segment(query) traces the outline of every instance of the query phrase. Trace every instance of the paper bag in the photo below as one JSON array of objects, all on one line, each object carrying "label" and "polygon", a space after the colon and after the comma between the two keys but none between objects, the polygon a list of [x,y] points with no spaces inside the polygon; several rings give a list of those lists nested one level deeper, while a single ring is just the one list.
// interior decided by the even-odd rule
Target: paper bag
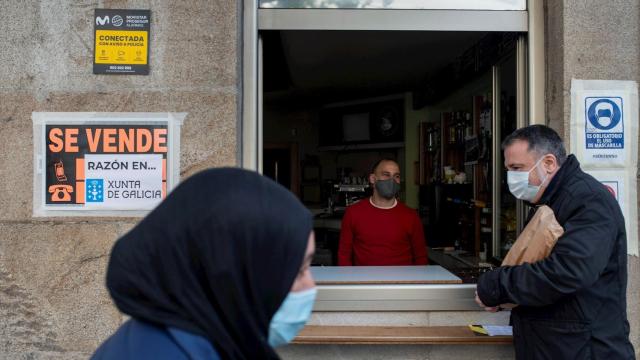
[{"label": "paper bag", "polygon": [[[545,205],[539,207],[534,215],[519,236],[503,260],[502,266],[510,266],[536,262],[545,258],[550,254],[558,239],[564,233],[564,229],[557,221],[552,209]],[[504,304],[500,307],[511,308],[517,306],[513,304]]]}]

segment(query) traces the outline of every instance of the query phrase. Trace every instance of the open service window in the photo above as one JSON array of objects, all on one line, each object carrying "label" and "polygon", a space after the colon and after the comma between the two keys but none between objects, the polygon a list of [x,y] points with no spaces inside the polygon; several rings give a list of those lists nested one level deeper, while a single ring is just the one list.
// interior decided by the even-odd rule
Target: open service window
[{"label": "open service window", "polygon": [[[527,123],[527,27],[514,25],[504,30],[479,27],[471,29],[425,29],[419,24],[414,31],[403,22],[401,28],[388,28],[398,19],[383,10],[370,19],[359,10],[342,10],[343,20],[352,17],[365,25],[355,29],[335,23],[322,25],[322,16],[312,10],[260,10],[256,35],[255,68],[245,56],[245,81],[243,147],[243,165],[255,168],[291,190],[313,212],[317,246],[313,271],[320,290],[315,310],[474,310],[473,293],[478,275],[497,265],[515,239],[521,226],[524,209],[508,192],[500,143],[507,134]],[[426,240],[423,251],[428,253],[428,266],[405,263],[368,263],[374,266],[339,266],[340,234],[346,209],[363,201],[369,202],[373,190],[368,176],[379,159],[393,159],[400,167],[400,190],[396,198],[416,214]],[[255,91],[255,122],[249,121],[252,97],[246,94],[253,87]],[[373,18],[386,15],[385,24],[381,30]],[[306,17],[315,25],[305,28],[299,20]],[[376,249],[378,258],[385,257],[385,246]],[[255,84],[248,82],[247,75],[254,70]],[[416,16],[433,16],[429,11],[421,10]]]}]

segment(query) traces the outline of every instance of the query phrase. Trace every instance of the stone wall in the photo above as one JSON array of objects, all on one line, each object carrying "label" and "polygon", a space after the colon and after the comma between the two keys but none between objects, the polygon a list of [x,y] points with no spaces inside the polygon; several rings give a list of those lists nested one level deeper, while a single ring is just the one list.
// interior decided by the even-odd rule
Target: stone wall
[{"label": "stone wall", "polygon": [[[31,217],[32,208],[33,148],[31,113],[35,111],[187,112],[181,139],[181,178],[211,166],[235,166],[238,161],[238,109],[239,3],[233,0],[139,1],[3,0],[0,13],[0,137],[0,209],[0,359],[37,358],[85,358],[122,322],[122,317],[112,304],[104,285],[104,275],[109,252],[114,241],[139,220],[134,218],[79,218],[35,219]],[[93,16],[95,8],[151,9],[152,16],[150,47],[150,76],[92,75],[94,33]]]},{"label": "stone wall", "polygon": [[[59,358],[84,359],[122,322],[122,316],[114,307],[104,287],[104,274],[110,248],[115,240],[133,226],[139,219],[97,218],[32,219],[32,134],[31,111],[50,111],[187,112],[181,140],[181,177],[185,177],[207,167],[238,164],[239,95],[240,1],[226,0],[147,1],[93,0],[4,0],[0,14],[0,135],[0,267],[0,358],[21,359]],[[546,1],[546,94],[548,122],[568,138],[571,78],[640,80],[639,3],[629,0],[603,2],[594,0],[576,1]],[[151,9],[150,76],[109,76],[92,74],[93,40],[93,12],[95,8]],[[407,359],[507,359],[513,356],[511,346],[292,346],[280,350],[284,358]],[[425,325],[466,324],[490,316],[480,312],[434,312],[430,313],[398,313],[314,314],[313,322],[317,324]],[[629,316],[636,353],[640,356],[640,259],[629,257]],[[505,321],[497,316],[481,321]]]}]

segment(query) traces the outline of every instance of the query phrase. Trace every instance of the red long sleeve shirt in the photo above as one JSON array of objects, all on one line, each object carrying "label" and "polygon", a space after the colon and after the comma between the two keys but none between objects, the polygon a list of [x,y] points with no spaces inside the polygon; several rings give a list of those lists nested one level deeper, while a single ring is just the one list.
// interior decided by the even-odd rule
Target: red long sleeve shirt
[{"label": "red long sleeve shirt", "polygon": [[416,211],[399,202],[395,207],[388,209],[375,208],[368,199],[364,199],[347,208],[345,215],[342,221],[338,254],[338,266],[381,266],[404,265],[427,265],[426,243],[421,222]]}]

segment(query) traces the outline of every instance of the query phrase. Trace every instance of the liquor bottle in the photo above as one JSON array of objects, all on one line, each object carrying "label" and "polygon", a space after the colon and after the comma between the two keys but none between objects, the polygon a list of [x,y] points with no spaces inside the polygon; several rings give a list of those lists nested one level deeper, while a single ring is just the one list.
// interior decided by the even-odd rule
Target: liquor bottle
[{"label": "liquor bottle", "polygon": [[457,112],[456,115],[457,119],[456,120],[456,142],[459,146],[460,145],[464,143],[464,137],[465,127],[464,118],[462,112]]},{"label": "liquor bottle", "polygon": [[432,125],[427,127],[426,132],[426,148],[427,152],[435,152],[439,144],[438,143],[438,131],[435,127],[435,126]]},{"label": "liquor bottle", "polygon": [[492,106],[490,100],[490,92],[484,98],[483,104],[481,108],[480,119],[480,123],[481,131],[480,136],[481,150],[481,154],[480,158],[484,160],[488,160],[491,155],[491,149],[490,149],[492,141],[491,142],[492,126]]},{"label": "liquor bottle", "polygon": [[483,124],[480,125],[485,128],[485,130],[488,134],[490,137],[492,130],[492,105],[490,99],[492,94],[488,93],[487,93],[485,97],[485,99],[482,106],[482,115],[481,119],[483,119]]},{"label": "liquor bottle", "polygon": [[485,135],[487,122],[485,118],[486,114],[484,110],[485,107],[486,97],[483,97],[482,103],[480,107],[479,122],[479,132],[478,136],[479,144],[479,160],[486,160],[488,156],[487,152],[487,148],[488,144],[486,143],[486,139]]},{"label": "liquor bottle", "polygon": [[487,159],[490,159],[492,155],[492,148],[491,146],[492,142],[493,130],[492,126],[493,122],[493,115],[492,113],[493,109],[491,101],[491,93],[487,93],[486,100],[484,108],[486,124],[485,133],[485,137],[486,137],[485,141],[487,145],[487,151],[488,149],[487,155],[488,155]]},{"label": "liquor bottle", "polygon": [[451,111],[449,118],[449,126],[448,143],[453,145],[456,141],[456,137],[455,118],[455,113]]},{"label": "liquor bottle", "polygon": [[471,119],[471,113],[467,112],[465,114],[465,137],[469,137],[473,135],[473,125]]}]

